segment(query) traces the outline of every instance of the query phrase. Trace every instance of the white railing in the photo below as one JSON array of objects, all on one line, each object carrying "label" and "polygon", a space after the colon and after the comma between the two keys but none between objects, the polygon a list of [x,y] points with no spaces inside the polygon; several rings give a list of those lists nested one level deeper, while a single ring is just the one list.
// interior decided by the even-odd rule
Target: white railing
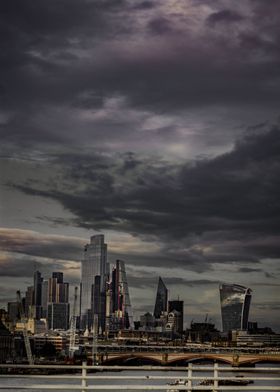
[{"label": "white railing", "polygon": [[[241,368],[220,366],[217,363],[212,366],[194,366],[190,364],[186,367],[156,366],[88,366],[84,362],[82,366],[62,365],[3,365],[0,364],[0,390],[36,390],[40,391],[45,390],[74,390],[83,392],[97,390],[117,390],[121,391],[130,390],[148,390],[183,391],[210,391],[214,392],[219,391],[280,391],[280,367]],[[149,372],[148,375],[98,375],[99,372],[108,371],[121,371],[123,370],[137,370]],[[182,371],[186,372],[186,376],[155,375],[149,375],[152,371]],[[250,381],[254,382],[247,385],[220,385],[220,380],[237,381],[235,380]],[[251,375],[246,377],[238,375],[236,376],[221,376],[221,374],[230,372],[233,373],[245,372]],[[272,382],[276,385],[254,385],[255,381],[267,381]],[[121,384],[116,383],[108,384],[108,381],[112,382],[117,381],[126,382],[131,380],[138,383],[134,384],[127,383]],[[33,374],[40,371],[45,373],[46,371],[59,373],[69,372],[66,374]],[[201,380],[209,380],[212,385],[197,385]],[[193,375],[202,372],[213,372],[213,376]],[[171,381],[178,379],[182,380],[179,385],[169,385]],[[65,380],[65,382],[58,384],[54,384],[48,383],[52,380]],[[1,379],[8,379],[9,384],[2,384]],[[36,380],[44,380],[45,384],[36,384]],[[70,370],[80,372],[80,374],[69,374]],[[154,385],[155,381],[165,381],[165,383]],[[278,376],[272,377],[268,377],[265,375],[271,373]],[[20,380],[28,380],[28,385],[23,382],[19,384]],[[96,374],[89,373],[94,371]]]}]

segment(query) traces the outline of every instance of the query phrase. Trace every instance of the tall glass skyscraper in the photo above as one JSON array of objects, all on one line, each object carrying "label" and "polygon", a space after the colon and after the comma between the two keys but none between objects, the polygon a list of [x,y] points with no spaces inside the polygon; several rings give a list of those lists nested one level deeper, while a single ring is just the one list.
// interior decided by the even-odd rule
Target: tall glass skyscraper
[{"label": "tall glass skyscraper", "polygon": [[166,312],[167,310],[168,295],[168,291],[161,277],[159,277],[157,292],[156,296],[156,300],[154,310],[154,317],[157,319],[159,319],[162,312]]},{"label": "tall glass skyscraper", "polygon": [[250,306],[252,290],[243,286],[235,284],[222,284],[219,289],[220,291],[221,311],[222,317],[223,332],[228,332],[232,330],[246,330],[248,325],[249,310]]},{"label": "tall glass skyscraper", "polygon": [[81,296],[80,300],[81,316],[81,325],[83,328],[87,326],[91,328],[93,320],[93,312],[96,307],[94,303],[96,296],[96,289],[94,292],[95,277],[100,276],[99,284],[101,293],[105,292],[105,285],[108,267],[107,260],[107,244],[104,243],[104,235],[95,235],[90,238],[90,243],[85,246],[84,251],[84,257],[81,264]]}]

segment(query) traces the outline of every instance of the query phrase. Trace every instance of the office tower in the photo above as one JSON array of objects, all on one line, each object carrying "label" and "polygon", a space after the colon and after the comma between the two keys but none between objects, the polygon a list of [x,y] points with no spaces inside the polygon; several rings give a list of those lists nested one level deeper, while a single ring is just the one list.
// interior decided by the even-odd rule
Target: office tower
[{"label": "office tower", "polygon": [[70,306],[68,301],[69,295],[69,283],[63,282],[63,273],[59,272],[53,272],[51,277],[48,281],[48,300],[47,311],[48,325],[49,329],[69,329],[69,312]]},{"label": "office tower", "polygon": [[57,283],[63,283],[63,272],[53,272],[52,274],[52,278],[57,280]]},{"label": "office tower", "polygon": [[48,280],[43,280],[42,287],[42,318],[47,318],[47,313],[48,295]]},{"label": "office tower", "polygon": [[52,278],[49,278],[48,283],[48,302],[51,303],[64,303],[68,302],[69,290],[69,284],[63,282],[63,273],[61,272],[53,272],[52,274]]},{"label": "office tower", "polygon": [[42,308],[41,304],[42,296],[42,284],[43,280],[39,271],[35,271],[34,274],[34,283],[33,287],[34,287],[33,307],[33,317],[36,319],[40,319],[42,315]]},{"label": "office tower", "polygon": [[176,317],[176,330],[174,330],[175,332],[182,333],[183,331],[184,310],[184,303],[183,301],[178,299],[179,300],[174,300],[168,301],[168,313],[174,313]]},{"label": "office tower", "polygon": [[69,321],[70,307],[69,303],[49,303],[48,306],[47,316],[48,322],[48,328],[51,329],[60,329],[67,330],[69,327]]},{"label": "office tower", "polygon": [[100,275],[96,275],[94,280],[94,284],[92,287],[92,306],[91,304],[92,313],[93,317],[97,315],[96,321],[97,319],[98,327],[98,331],[101,329],[102,332],[105,331],[106,307],[106,290],[102,290],[101,285],[101,279]]},{"label": "office tower", "polygon": [[167,310],[168,295],[168,291],[161,277],[159,277],[157,292],[156,296],[156,300],[154,310],[154,317],[157,319],[159,319],[162,312],[166,312]]},{"label": "office tower", "polygon": [[9,320],[14,324],[18,321],[20,317],[19,312],[19,306],[18,302],[8,302],[8,312]]},{"label": "office tower", "polygon": [[29,318],[32,316],[32,309],[34,293],[34,289],[33,286],[28,286],[25,295],[25,315],[28,319]]},{"label": "office tower", "polygon": [[[85,329],[87,327],[91,328],[93,323],[93,313],[96,308],[94,304],[94,291],[95,277],[100,276],[100,293],[105,296],[105,285],[107,278],[108,267],[107,258],[107,245],[104,241],[104,235],[95,235],[90,238],[90,243],[85,246],[84,251],[84,257],[81,264],[81,294],[80,301],[81,327]],[[105,320],[99,321],[102,325],[105,325]],[[105,315],[105,309],[100,311],[100,312]],[[100,303],[105,301],[100,301]]]},{"label": "office tower", "polygon": [[240,285],[234,284],[223,284],[219,286],[220,294],[221,310],[222,318],[223,332],[228,332],[232,330],[246,330],[248,325],[249,310],[250,306],[252,289]]},{"label": "office tower", "polygon": [[113,269],[112,274],[111,290],[112,294],[112,330],[127,329],[133,329],[133,319],[131,306],[130,301],[128,286],[124,262],[121,260],[117,260],[116,265]]}]

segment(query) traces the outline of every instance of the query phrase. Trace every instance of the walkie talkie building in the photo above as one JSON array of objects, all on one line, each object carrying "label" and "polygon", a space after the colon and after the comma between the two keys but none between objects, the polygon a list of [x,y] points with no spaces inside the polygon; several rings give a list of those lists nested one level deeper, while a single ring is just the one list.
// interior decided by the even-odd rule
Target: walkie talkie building
[{"label": "walkie talkie building", "polygon": [[248,320],[251,297],[252,290],[243,286],[235,284],[221,284],[219,290],[220,288],[220,292],[221,310],[222,318],[223,332],[228,332],[232,330],[246,330],[248,325]]}]

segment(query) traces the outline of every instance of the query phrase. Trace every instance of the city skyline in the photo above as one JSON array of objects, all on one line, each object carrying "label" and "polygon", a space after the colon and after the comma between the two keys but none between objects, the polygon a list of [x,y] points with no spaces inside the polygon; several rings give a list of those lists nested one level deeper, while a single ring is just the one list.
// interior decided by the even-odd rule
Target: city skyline
[{"label": "city skyline", "polygon": [[279,311],[279,244],[280,210],[279,206],[280,146],[279,104],[280,100],[279,23],[280,3],[276,1],[248,0],[131,0],[59,0],[55,1],[3,0],[0,6],[1,32],[0,89],[0,250],[0,306],[15,299],[15,291],[31,285],[35,264],[44,276],[54,271],[63,271],[65,278],[72,286],[78,283],[84,246],[92,235],[103,233],[109,246],[108,261],[125,260],[130,298],[137,316],[148,310],[153,313],[157,280],[160,275],[174,297],[184,299],[186,322],[203,320],[210,313],[217,327],[221,328],[218,285],[222,282],[239,284],[253,289],[250,317],[261,325],[269,323],[273,329],[280,332]]},{"label": "city skyline", "polygon": [[[117,259],[112,266],[107,260],[107,244],[103,234],[98,234],[90,237],[90,242],[84,246],[84,256],[80,266],[80,290],[79,294],[80,302],[80,328],[84,330],[93,328],[95,314],[98,318],[99,330],[105,333],[105,329],[115,331],[119,329],[134,329],[133,320],[149,315],[159,322],[162,316],[178,312],[178,331],[181,333],[196,321],[203,321],[203,313],[198,313],[199,320],[186,320],[184,301],[171,295],[162,278],[159,275],[153,310],[154,315],[143,305],[143,314],[138,313],[136,318],[130,301],[129,290],[124,261]],[[49,327],[53,330],[53,310],[56,306],[56,317],[63,314],[57,322],[66,325],[63,317],[69,319],[72,312],[71,308],[73,304],[69,295],[69,284],[63,281],[64,272],[51,272],[52,277],[45,280],[40,271],[36,270],[33,275],[33,286],[26,287],[25,307],[26,316],[37,319],[44,318],[44,306],[47,310],[47,318]],[[252,295],[252,289],[233,283],[219,283],[220,308],[220,321],[216,319],[215,314],[207,313],[205,319],[221,326],[221,331],[227,333],[232,330],[248,330],[248,321],[252,324],[257,323],[254,319],[248,317]],[[8,310],[9,305],[13,306],[16,302],[11,301],[5,304]],[[271,323],[267,319],[263,326],[270,327]],[[45,283],[49,283],[45,288],[47,292],[43,293]],[[60,312],[64,310],[65,314]]]}]

